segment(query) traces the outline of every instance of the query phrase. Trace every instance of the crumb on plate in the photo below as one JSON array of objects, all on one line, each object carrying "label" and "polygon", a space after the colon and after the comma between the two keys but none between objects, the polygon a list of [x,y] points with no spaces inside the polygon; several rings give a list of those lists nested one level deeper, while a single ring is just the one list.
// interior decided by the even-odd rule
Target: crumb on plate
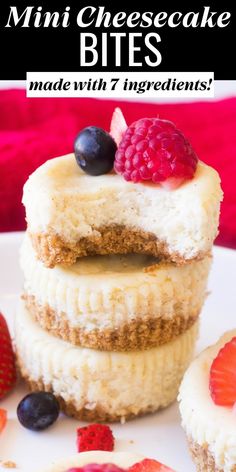
[{"label": "crumb on plate", "polygon": [[15,462],[11,461],[2,461],[0,465],[4,468],[9,469],[13,469],[17,467]]}]

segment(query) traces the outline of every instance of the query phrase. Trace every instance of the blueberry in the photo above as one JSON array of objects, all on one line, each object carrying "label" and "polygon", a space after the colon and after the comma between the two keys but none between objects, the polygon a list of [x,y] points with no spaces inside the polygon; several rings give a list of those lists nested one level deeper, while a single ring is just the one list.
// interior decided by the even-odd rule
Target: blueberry
[{"label": "blueberry", "polygon": [[91,125],[90,127],[84,128],[78,135],[75,140],[74,149],[76,160],[81,169],[88,174],[95,176],[105,174],[111,171],[113,167],[117,146],[110,134],[100,128]]},{"label": "blueberry", "polygon": [[60,411],[59,404],[56,398],[52,393],[42,392],[38,392],[29,394],[22,399],[19,404],[17,408],[17,415],[20,423],[26,428],[34,431],[38,431],[43,430],[47,428],[57,420]]}]

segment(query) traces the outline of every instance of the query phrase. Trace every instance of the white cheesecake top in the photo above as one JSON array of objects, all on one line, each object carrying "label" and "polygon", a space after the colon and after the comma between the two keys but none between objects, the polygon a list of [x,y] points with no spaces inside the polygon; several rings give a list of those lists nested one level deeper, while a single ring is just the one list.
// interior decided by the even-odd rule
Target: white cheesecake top
[{"label": "white cheesecake top", "polygon": [[96,229],[110,225],[122,225],[154,234],[160,240],[167,244],[170,251],[174,251],[187,258],[193,258],[200,252],[208,252],[217,233],[220,201],[222,197],[219,174],[213,169],[199,161],[194,178],[184,183],[175,190],[169,191],[159,185],[148,182],[135,184],[131,182],[126,182],[122,176],[112,173],[100,176],[90,176],[84,173],[76,163],[73,154],[50,160],[35,171],[29,178],[24,187],[23,202],[26,208],[26,213],[29,230],[34,233],[53,231],[62,237],[64,241],[73,243],[84,237],[96,234]]},{"label": "white cheesecake top", "polygon": [[210,395],[209,386],[209,372],[213,360],[217,355],[221,347],[236,335],[236,329],[224,334],[217,343],[204,351],[196,358],[187,371],[181,384],[179,396],[181,413],[183,426],[188,436],[201,445],[207,443],[216,463],[217,467],[225,472],[230,472],[232,467],[236,465],[236,414],[232,408],[224,407],[215,405]]},{"label": "white cheesecake top", "polygon": [[144,457],[140,455],[132,453],[120,452],[90,451],[92,452],[87,452],[79,453],[75,455],[57,462],[53,463],[47,468],[38,470],[37,472],[66,472],[69,468],[74,467],[82,467],[88,464],[94,464],[92,463],[102,464],[111,463],[125,469],[138,462],[144,459]]}]

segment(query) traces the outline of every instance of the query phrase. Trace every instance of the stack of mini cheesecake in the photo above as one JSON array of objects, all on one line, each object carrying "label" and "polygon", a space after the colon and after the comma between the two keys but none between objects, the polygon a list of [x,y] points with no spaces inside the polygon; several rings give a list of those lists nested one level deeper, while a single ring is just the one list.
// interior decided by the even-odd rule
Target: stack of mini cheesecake
[{"label": "stack of mini cheesecake", "polygon": [[87,175],[79,168],[73,155],[67,155],[47,162],[35,171],[25,184],[23,202],[25,206],[28,226],[20,257],[25,280],[24,291],[16,319],[16,338],[17,358],[21,374],[31,389],[51,391],[56,395],[64,412],[77,418],[92,421],[120,421],[168,406],[176,397],[181,379],[191,359],[198,330],[198,320],[205,297],[213,242],[217,232],[221,192],[218,174],[211,168],[199,162],[194,178],[172,191],[158,185],[126,182],[122,176],[114,173],[97,176]]}]

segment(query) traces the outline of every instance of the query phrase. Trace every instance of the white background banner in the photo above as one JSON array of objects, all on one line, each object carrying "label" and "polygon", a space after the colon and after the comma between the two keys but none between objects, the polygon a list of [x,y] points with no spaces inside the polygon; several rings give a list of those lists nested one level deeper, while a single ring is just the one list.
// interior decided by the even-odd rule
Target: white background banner
[{"label": "white background banner", "polygon": [[174,98],[209,98],[214,97],[214,76],[213,72],[148,72],[27,72],[27,97],[76,97],[107,98],[136,98],[140,97],[153,99],[165,97]]}]

